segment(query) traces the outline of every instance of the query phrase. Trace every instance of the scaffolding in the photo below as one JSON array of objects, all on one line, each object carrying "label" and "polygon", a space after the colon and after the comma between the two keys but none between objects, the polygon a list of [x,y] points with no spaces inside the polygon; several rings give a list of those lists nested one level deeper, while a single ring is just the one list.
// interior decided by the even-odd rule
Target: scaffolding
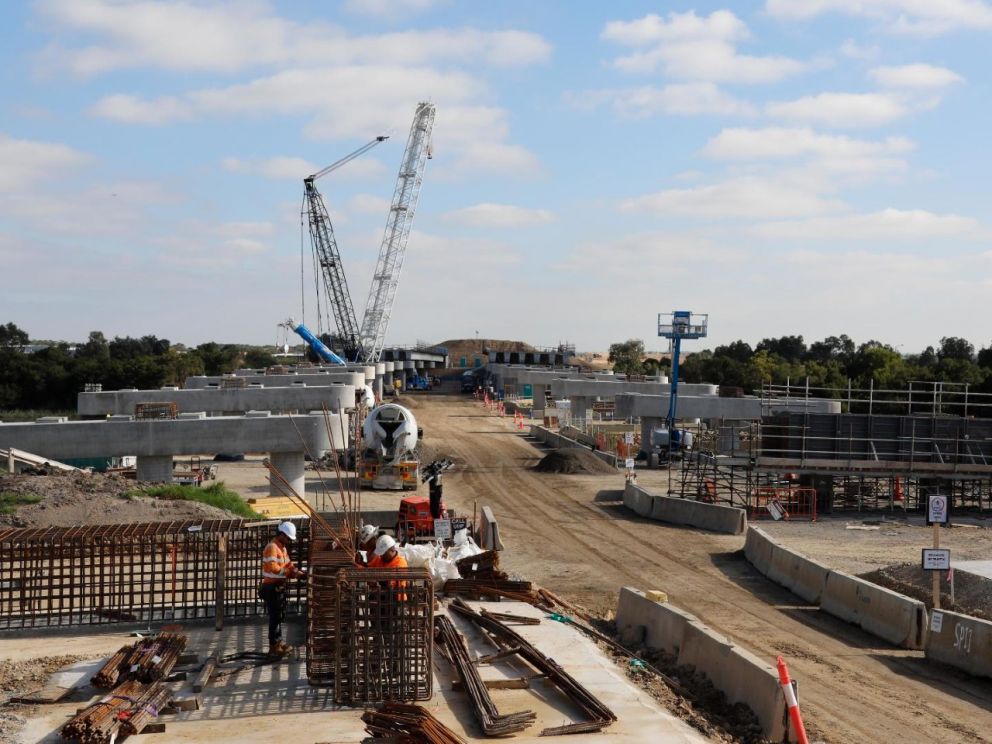
[{"label": "scaffolding", "polygon": [[[948,494],[955,509],[985,513],[992,505],[992,418],[979,418],[992,416],[992,395],[972,392],[967,385],[913,382],[904,390],[846,388],[842,391],[807,386],[766,385],[762,391],[764,417],[756,422],[721,423],[698,438],[695,450],[684,455],[679,476],[681,497],[746,508],[750,517],[768,516],[768,494],[773,493],[778,502],[791,504],[790,516],[826,514],[836,511],[921,511],[931,493]],[[782,412],[782,402],[795,403],[825,395],[839,399],[844,414]],[[816,495],[810,504],[808,494]]]}]

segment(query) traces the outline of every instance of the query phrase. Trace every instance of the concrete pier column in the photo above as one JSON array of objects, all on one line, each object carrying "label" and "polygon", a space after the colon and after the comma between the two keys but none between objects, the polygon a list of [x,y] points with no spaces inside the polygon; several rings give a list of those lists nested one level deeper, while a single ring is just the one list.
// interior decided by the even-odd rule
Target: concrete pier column
[{"label": "concrete pier column", "polygon": [[136,480],[143,482],[158,482],[171,483],[173,480],[173,458],[171,455],[161,456],[142,455],[137,457],[136,472]]},{"label": "concrete pier column", "polygon": [[[303,451],[297,452],[271,452],[269,458],[272,465],[301,497],[305,495],[305,463]],[[270,484],[270,496],[286,496],[284,489],[273,480]]]},{"label": "concrete pier column", "polygon": [[375,394],[379,400],[382,400],[383,392],[383,382],[386,371],[386,362],[380,362],[376,364],[376,376],[373,389]]}]

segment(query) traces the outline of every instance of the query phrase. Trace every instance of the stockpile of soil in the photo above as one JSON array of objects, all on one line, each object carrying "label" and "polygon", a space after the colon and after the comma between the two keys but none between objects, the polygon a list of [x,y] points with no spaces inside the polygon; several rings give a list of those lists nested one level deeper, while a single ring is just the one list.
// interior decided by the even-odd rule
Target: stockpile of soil
[{"label": "stockpile of soil", "polygon": [[[945,571],[940,574],[941,608],[992,621],[992,580],[962,571],[954,571],[955,601],[950,602],[950,588]],[[861,575],[862,578],[905,595],[924,602],[928,607],[932,607],[933,594],[931,573],[922,569],[919,564],[906,563],[886,567]]]},{"label": "stockpile of soil", "polygon": [[153,522],[192,519],[216,519],[233,518],[229,512],[206,504],[190,501],[156,499],[142,495],[141,485],[119,476],[76,471],[63,474],[43,476],[21,475],[0,475],[0,493],[39,497],[37,502],[20,506],[12,513],[0,515],[0,526],[15,527],[64,527],[82,525]]},{"label": "stockpile of soil", "polygon": [[617,474],[617,470],[597,457],[590,451],[572,448],[572,449],[555,450],[548,453],[534,468],[537,472],[567,474]]}]

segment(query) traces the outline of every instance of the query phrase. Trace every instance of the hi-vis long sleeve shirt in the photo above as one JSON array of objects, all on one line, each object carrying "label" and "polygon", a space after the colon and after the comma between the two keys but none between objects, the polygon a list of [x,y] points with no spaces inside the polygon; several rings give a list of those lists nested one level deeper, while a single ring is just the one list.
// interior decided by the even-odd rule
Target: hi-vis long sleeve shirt
[{"label": "hi-vis long sleeve shirt", "polygon": [[300,573],[294,563],[290,560],[288,551],[274,539],[265,546],[262,557],[262,584],[278,584],[295,577]]}]

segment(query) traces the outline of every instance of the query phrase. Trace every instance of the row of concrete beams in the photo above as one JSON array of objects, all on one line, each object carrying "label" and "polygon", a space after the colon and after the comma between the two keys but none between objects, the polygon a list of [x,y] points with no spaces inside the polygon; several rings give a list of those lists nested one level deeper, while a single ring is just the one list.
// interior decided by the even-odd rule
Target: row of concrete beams
[{"label": "row of concrete beams", "polygon": [[[753,396],[734,398],[724,398],[712,395],[683,395],[681,385],[678,400],[678,418],[684,420],[758,421],[764,415],[782,412],[841,413],[841,401],[826,399],[800,399],[769,401]],[[651,442],[651,432],[663,426],[667,415],[671,394],[657,395],[647,395],[635,393],[620,393],[615,400],[615,417],[620,420],[639,418],[641,423],[641,442]]]},{"label": "row of concrete beams", "polygon": [[82,392],[77,395],[77,411],[81,418],[102,418],[112,415],[127,415],[135,412],[135,406],[140,403],[175,403],[179,413],[204,412],[211,414],[230,414],[261,410],[276,413],[294,413],[320,410],[324,407],[333,412],[342,412],[355,406],[356,385],[334,382],[322,387],[311,387],[305,384],[280,387],[264,387],[253,384],[245,388],[214,388],[192,389],[165,388],[158,390],[127,390],[96,392]]},{"label": "row of concrete beams", "polygon": [[[645,381],[631,382],[623,375],[615,375],[612,371],[590,372],[581,372],[576,368],[553,368],[534,366],[488,364],[487,371],[495,387],[500,392],[521,394],[526,384],[531,386],[537,407],[542,406],[548,390],[555,396],[555,384],[564,381],[573,381],[577,385],[584,383],[622,383],[633,386],[668,385],[668,378],[664,376],[648,377]],[[658,387],[646,388],[631,387],[630,392],[657,392]],[[706,386],[716,394],[715,386]],[[588,397],[589,393],[576,393]]]},{"label": "row of concrete beams", "polygon": [[[207,417],[203,414],[182,414],[175,420],[135,420],[130,416],[115,416],[105,421],[68,421],[48,418],[32,423],[0,424],[0,442],[4,448],[16,448],[57,460],[137,455],[137,480],[153,482],[172,482],[173,456],[183,455],[229,453],[268,453],[272,463],[300,494],[304,493],[304,453],[318,458],[330,451],[345,448],[347,440],[347,415],[329,413],[327,421],[321,411],[299,416],[273,416],[268,412],[256,411],[244,416]],[[271,495],[281,495],[281,490],[274,483],[270,488]]]}]

